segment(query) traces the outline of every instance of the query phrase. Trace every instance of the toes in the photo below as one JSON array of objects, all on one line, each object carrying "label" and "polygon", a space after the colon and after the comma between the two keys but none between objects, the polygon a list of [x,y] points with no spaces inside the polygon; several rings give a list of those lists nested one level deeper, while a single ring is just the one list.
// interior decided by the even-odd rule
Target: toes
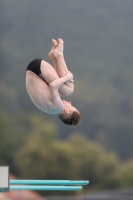
[{"label": "toes", "polygon": [[58,38],[58,46],[61,51],[63,51],[64,42],[63,41],[61,38]]},{"label": "toes", "polygon": [[54,39],[52,39],[52,46],[54,49],[57,45],[57,41]]},{"label": "toes", "polygon": [[61,43],[63,43],[63,40],[60,38],[58,38],[58,42]]}]

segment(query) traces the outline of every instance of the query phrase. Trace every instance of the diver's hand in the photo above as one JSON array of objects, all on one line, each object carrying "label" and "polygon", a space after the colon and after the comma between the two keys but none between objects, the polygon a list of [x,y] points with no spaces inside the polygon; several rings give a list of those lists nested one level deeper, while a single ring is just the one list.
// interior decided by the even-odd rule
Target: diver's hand
[{"label": "diver's hand", "polygon": [[66,82],[68,81],[72,83],[74,82],[73,78],[75,77],[73,75],[69,70],[66,75],[66,76],[68,80]]}]

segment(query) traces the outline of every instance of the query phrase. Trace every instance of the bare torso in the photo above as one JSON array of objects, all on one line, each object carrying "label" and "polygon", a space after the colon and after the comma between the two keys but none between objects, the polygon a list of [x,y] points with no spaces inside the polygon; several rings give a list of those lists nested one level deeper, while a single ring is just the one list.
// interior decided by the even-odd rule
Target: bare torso
[{"label": "bare torso", "polygon": [[63,107],[63,102],[60,100],[57,104],[53,103],[50,92],[49,85],[41,78],[37,76],[37,75],[30,71],[27,71],[26,74],[26,88],[29,95],[32,101],[36,107],[45,112],[49,114],[55,115],[59,113],[63,110],[64,106]]},{"label": "bare torso", "polygon": [[60,98],[60,94],[67,96],[71,94],[74,90],[73,78],[73,74],[69,71],[68,70],[64,59],[63,50],[63,41],[62,39],[58,39],[58,43],[56,40],[52,40],[52,49],[48,55],[49,57],[53,62],[54,63],[54,67],[53,68],[50,64],[43,60],[41,62],[40,68],[41,74],[43,78],[41,78],[31,71],[27,70],[26,73],[26,88],[29,95],[32,101],[36,107],[45,112],[49,114],[55,115],[58,114],[64,110],[64,104]]}]

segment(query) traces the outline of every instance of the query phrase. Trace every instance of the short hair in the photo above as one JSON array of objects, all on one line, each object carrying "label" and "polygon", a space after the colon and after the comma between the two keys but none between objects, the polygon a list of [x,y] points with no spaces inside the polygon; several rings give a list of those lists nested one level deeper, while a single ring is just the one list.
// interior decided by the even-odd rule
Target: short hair
[{"label": "short hair", "polygon": [[72,114],[67,117],[66,118],[66,114],[64,113],[62,113],[58,116],[59,118],[64,124],[76,126],[79,122],[81,118],[81,115],[79,111],[74,111]]}]

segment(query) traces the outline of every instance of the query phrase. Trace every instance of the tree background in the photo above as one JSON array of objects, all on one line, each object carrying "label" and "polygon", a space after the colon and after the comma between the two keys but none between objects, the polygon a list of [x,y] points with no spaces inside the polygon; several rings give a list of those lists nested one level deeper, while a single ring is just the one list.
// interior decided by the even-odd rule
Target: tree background
[{"label": "tree background", "polygon": [[[20,177],[28,178],[69,179],[90,179],[90,185],[86,188],[92,190],[131,187],[133,184],[133,160],[133,125],[132,121],[133,115],[133,58],[132,54],[133,48],[133,0],[99,0],[82,0],[64,1],[57,0],[53,1],[39,0],[25,0],[21,1],[13,0],[0,0],[0,58],[1,62],[0,69],[0,92],[1,96],[0,105],[0,165],[6,164],[10,165],[11,172]],[[73,94],[65,99],[71,100],[73,104],[79,109],[82,115],[82,119],[77,127],[72,127],[66,126],[55,117],[46,114],[36,108],[32,103],[26,91],[25,84],[25,71],[28,64],[32,59],[39,57],[44,59],[52,64],[47,55],[51,48],[51,39],[59,37],[63,38],[65,43],[65,57],[68,67],[75,77],[75,90]],[[100,183],[103,176],[104,180]]]}]

